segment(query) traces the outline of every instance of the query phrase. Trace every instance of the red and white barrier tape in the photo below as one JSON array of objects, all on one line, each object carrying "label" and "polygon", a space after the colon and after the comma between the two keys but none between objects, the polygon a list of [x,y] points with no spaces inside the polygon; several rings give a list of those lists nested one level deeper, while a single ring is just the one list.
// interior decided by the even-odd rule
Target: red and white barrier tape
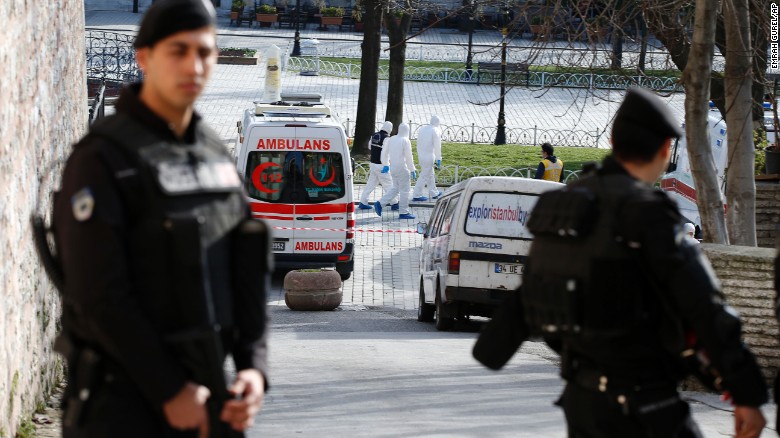
[{"label": "red and white barrier tape", "polygon": [[319,231],[326,231],[343,232],[352,231],[357,232],[380,233],[417,233],[417,231],[409,229],[403,230],[394,230],[372,229],[356,229],[352,230],[342,229],[320,228],[312,228],[292,227],[288,227],[274,226],[273,229],[284,230],[296,230]]}]

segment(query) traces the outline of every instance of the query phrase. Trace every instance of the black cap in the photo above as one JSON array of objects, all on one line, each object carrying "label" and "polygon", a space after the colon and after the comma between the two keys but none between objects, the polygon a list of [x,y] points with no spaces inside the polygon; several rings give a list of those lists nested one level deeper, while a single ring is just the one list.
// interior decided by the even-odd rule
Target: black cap
[{"label": "black cap", "polygon": [[216,25],[216,13],[210,2],[206,0],[159,0],[152,4],[144,16],[139,30],[134,42],[135,49],[152,46],[159,41],[179,32],[197,29],[207,26]]},{"label": "black cap", "polygon": [[634,131],[637,135],[645,132],[649,135],[665,138],[678,138],[682,136],[683,132],[678,122],[674,119],[670,110],[655,94],[647,90],[639,88],[630,88],[627,93],[623,102],[617,112],[614,121],[613,130]]}]

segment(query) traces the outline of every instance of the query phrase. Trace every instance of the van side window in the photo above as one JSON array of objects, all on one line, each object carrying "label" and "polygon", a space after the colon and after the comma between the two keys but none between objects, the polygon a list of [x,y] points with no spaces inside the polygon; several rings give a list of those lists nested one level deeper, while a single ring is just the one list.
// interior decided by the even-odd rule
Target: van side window
[{"label": "van side window", "polygon": [[448,204],[446,210],[444,210],[443,219],[439,235],[448,235],[450,231],[450,228],[455,209],[457,204],[457,200],[453,198]]},{"label": "van side window", "polygon": [[441,221],[443,214],[446,209],[448,204],[447,201],[443,201],[439,206],[433,213],[429,228],[429,237],[437,237],[439,234],[441,226]]}]

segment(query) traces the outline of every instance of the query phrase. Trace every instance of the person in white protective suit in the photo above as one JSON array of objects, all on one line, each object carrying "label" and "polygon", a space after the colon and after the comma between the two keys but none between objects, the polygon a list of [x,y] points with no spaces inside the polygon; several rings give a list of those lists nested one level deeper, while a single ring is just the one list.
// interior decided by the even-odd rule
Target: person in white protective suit
[{"label": "person in white protective suit", "polygon": [[393,187],[378,201],[374,205],[374,210],[380,217],[382,213],[382,206],[386,204],[397,195],[400,197],[400,209],[399,219],[413,219],[416,217],[409,211],[409,200],[411,189],[411,178],[416,177],[416,172],[414,164],[409,136],[410,129],[407,124],[403,123],[399,125],[397,134],[387,140],[382,152],[382,162],[389,158],[389,170],[393,183]]},{"label": "person in white protective suit", "polygon": [[[382,154],[383,146],[393,129],[393,123],[389,121],[385,121],[380,131],[373,134],[370,140],[370,154],[369,175],[368,180],[361,194],[358,209],[373,209],[368,202],[369,196],[376,188],[379,183],[387,193],[392,188],[392,179],[389,173],[389,167],[387,159],[382,160]],[[398,210],[399,206],[396,199],[396,203],[392,203],[391,210]]]},{"label": "person in white protective suit", "polygon": [[437,188],[435,182],[434,167],[440,168],[442,156],[441,151],[441,138],[440,119],[434,114],[430,120],[430,124],[423,127],[419,130],[417,142],[417,146],[418,162],[421,169],[420,176],[415,185],[413,195],[413,201],[426,201],[430,198],[424,195],[426,186],[431,199],[436,199],[442,194]]}]

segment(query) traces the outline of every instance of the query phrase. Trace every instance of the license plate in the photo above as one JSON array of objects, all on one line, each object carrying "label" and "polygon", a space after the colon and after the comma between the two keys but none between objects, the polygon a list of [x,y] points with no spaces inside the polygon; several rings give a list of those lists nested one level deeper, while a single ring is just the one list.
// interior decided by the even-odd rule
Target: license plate
[{"label": "license plate", "polygon": [[284,251],[285,249],[285,243],[287,243],[282,241],[280,242],[272,242],[272,250],[275,251]]},{"label": "license plate", "polygon": [[524,265],[520,264],[510,264],[494,263],[494,273],[511,274],[522,275],[524,269]]}]

